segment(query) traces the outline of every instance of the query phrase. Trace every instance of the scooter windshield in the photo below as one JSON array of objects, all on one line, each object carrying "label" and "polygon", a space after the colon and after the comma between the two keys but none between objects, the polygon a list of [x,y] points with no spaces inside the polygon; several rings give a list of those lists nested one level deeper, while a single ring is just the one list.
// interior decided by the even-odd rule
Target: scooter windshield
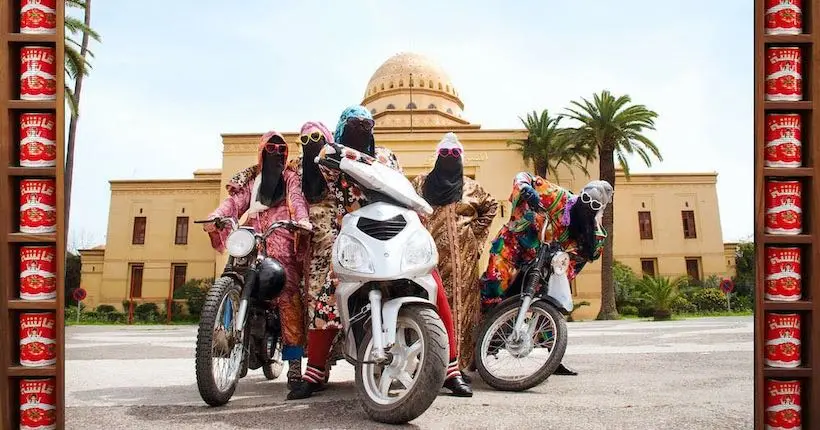
[{"label": "scooter windshield", "polygon": [[377,162],[370,164],[342,157],[339,164],[339,169],[348,175],[361,186],[369,190],[380,193],[413,210],[429,215],[433,213],[432,207],[420,196],[416,192],[410,181],[400,172],[385,165]]}]

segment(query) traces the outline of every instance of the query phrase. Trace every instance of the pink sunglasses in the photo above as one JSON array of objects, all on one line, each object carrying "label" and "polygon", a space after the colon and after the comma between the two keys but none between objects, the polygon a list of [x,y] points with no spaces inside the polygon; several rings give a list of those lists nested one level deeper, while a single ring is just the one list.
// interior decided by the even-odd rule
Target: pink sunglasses
[{"label": "pink sunglasses", "polygon": [[441,148],[438,152],[439,156],[444,157],[451,156],[454,158],[459,158],[461,155],[463,151],[459,148]]}]

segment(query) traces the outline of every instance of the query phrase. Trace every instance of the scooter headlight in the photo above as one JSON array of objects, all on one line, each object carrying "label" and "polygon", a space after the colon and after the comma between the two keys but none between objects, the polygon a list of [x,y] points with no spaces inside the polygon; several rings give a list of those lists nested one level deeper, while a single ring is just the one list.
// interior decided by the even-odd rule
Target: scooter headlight
[{"label": "scooter headlight", "polygon": [[552,257],[551,264],[553,269],[553,273],[560,275],[566,275],[568,270],[570,261],[569,255],[565,252],[559,251]]},{"label": "scooter headlight", "polygon": [[255,245],[255,239],[253,234],[249,231],[245,229],[237,229],[229,235],[226,241],[226,248],[228,252],[232,257],[239,258],[244,257],[251,253]]},{"label": "scooter headlight", "polygon": [[419,231],[412,235],[405,245],[405,249],[402,258],[402,270],[407,271],[428,265],[436,262],[431,262],[434,256],[435,245],[430,235],[425,230]]},{"label": "scooter headlight", "polygon": [[338,263],[345,269],[362,273],[375,273],[373,264],[364,245],[358,240],[346,234],[342,234],[338,237],[336,258]]}]

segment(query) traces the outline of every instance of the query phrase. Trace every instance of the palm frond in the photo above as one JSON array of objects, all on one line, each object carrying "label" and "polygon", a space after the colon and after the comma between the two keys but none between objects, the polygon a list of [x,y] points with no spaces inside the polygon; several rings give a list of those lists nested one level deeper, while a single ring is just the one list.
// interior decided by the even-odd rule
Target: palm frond
[{"label": "palm frond", "polygon": [[72,118],[76,118],[79,114],[79,108],[73,89],[66,84],[64,87],[65,99],[69,106]]}]

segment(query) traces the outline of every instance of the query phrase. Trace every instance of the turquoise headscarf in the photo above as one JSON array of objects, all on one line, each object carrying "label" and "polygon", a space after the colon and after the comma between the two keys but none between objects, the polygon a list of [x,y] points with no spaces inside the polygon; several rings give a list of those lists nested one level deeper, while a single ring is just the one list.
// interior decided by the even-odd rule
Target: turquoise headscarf
[{"label": "turquoise headscarf", "polygon": [[[364,107],[359,105],[355,105],[347,108],[343,111],[337,124],[334,135],[335,142],[344,145],[343,134],[346,123],[349,118],[359,118],[373,120],[371,113]],[[369,155],[372,156],[375,149],[374,139],[371,138],[371,146]]]}]

